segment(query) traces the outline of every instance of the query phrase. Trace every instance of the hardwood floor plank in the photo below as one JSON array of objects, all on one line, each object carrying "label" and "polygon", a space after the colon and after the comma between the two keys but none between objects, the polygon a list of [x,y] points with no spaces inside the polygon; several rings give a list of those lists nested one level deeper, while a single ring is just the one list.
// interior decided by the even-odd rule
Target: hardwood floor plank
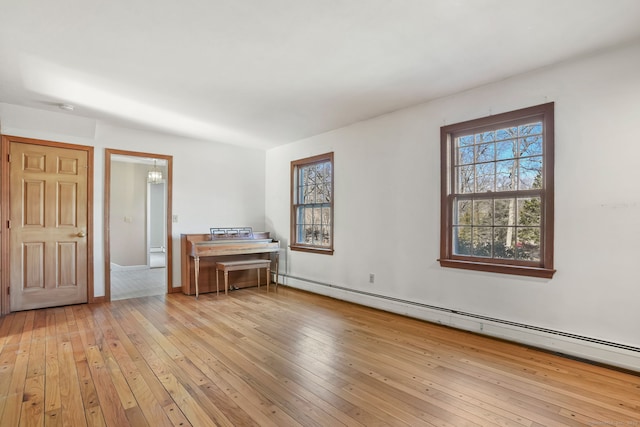
[{"label": "hardwood floor plank", "polygon": [[[320,396],[307,393],[303,390],[297,390],[306,398],[312,400],[317,404],[322,406],[325,411],[331,414],[336,415],[340,418],[343,413],[336,411],[335,406],[328,405],[326,406],[323,405],[324,401]],[[243,347],[247,347],[247,354],[259,353],[264,351],[258,348],[254,349],[251,348],[253,342],[257,342],[257,336],[246,336],[246,339],[242,341]],[[286,373],[279,373],[283,378],[284,383],[291,384],[295,384],[295,380],[292,382],[291,371],[292,364],[289,364]],[[239,324],[240,319],[231,317],[229,320],[229,325]],[[254,327],[259,324],[255,322],[250,322],[250,326]],[[351,420],[347,423],[356,424],[356,420]],[[262,360],[261,363],[269,363],[269,360]],[[389,418],[388,414],[383,413],[383,417]],[[250,329],[242,329],[246,332],[250,332]],[[283,347],[287,347],[286,342]],[[343,382],[348,384],[348,380]]]},{"label": "hardwood floor plank", "polygon": [[19,345],[17,344],[6,345],[4,351],[0,355],[0,420],[3,417],[7,399],[10,390],[11,380],[15,368]]},{"label": "hardwood floor plank", "polygon": [[40,426],[44,424],[44,375],[27,377],[25,382],[24,393],[22,401],[22,408],[20,418],[20,426]]},{"label": "hardwood floor plank", "polygon": [[61,409],[60,408],[50,411],[46,411],[44,414],[44,427],[59,427],[63,426],[63,422],[61,414]]},{"label": "hardwood floor plank", "polygon": [[100,406],[95,406],[85,410],[85,415],[87,422],[87,427],[105,427],[108,425],[105,421],[103,413]]},{"label": "hardwood floor plank", "polygon": [[[148,424],[157,427],[173,425],[162,407],[160,402],[156,399],[151,389],[137,368],[136,365],[125,348],[106,317],[101,324],[103,332],[114,362],[118,364],[130,390],[132,397],[140,408],[145,419]],[[163,401],[166,401],[165,396],[162,395]],[[127,339],[125,335],[123,338]]]},{"label": "hardwood floor plank", "polygon": [[[259,344],[268,348],[273,354],[277,354],[277,348],[290,348],[293,340],[289,339],[280,342],[274,346],[270,345],[269,339],[263,340],[261,336],[257,334],[255,335],[247,336],[246,345],[253,348],[255,344]],[[414,416],[421,417],[424,415],[422,408],[413,407],[410,405],[405,405],[406,401],[406,396],[400,396],[396,389],[392,391],[394,396],[392,404],[395,408],[394,412],[398,415],[398,408],[403,407]],[[287,380],[291,379],[296,380],[292,375],[291,367],[300,362],[299,358],[308,351],[303,351],[296,355],[293,355],[293,359],[289,359],[291,355],[280,354],[284,358],[278,362],[287,364],[286,374]],[[353,369],[340,369],[340,373],[335,377],[344,384],[343,388],[350,384],[355,378]],[[336,398],[330,398],[331,405],[343,406],[345,404]],[[325,396],[317,395],[312,397],[319,402],[324,402],[323,397]],[[257,347],[253,349],[249,348],[249,352],[264,352],[264,350]],[[304,350],[312,350],[309,352],[316,355],[319,348],[314,347],[313,349],[307,348]],[[273,364],[272,357],[263,361],[265,363]],[[303,377],[308,379],[311,372],[305,371]],[[260,325],[260,319],[251,322],[256,325]],[[231,318],[231,322],[236,323],[240,320]],[[334,410],[328,409],[332,413],[337,413],[334,406],[332,406]],[[374,388],[385,385],[373,384]],[[247,310],[248,313],[255,313],[255,311]],[[335,366],[331,366],[330,369],[335,371]],[[318,369],[318,365],[314,365],[314,370]],[[430,420],[435,419],[432,413]],[[420,402],[420,406],[424,406],[424,402]],[[276,364],[271,367],[276,370]],[[388,418],[391,416],[387,414],[384,416]],[[336,355],[334,354],[334,361]]]},{"label": "hardwood floor plank", "polygon": [[180,294],[12,313],[0,319],[0,426],[34,425],[43,426],[236,426],[480,426],[527,427],[621,425],[640,425],[640,375],[609,369],[507,342],[448,328],[281,286],[276,293],[254,288],[230,292],[228,296],[202,294],[199,299]]},{"label": "hardwood floor plank", "polygon": [[120,398],[108,372],[99,347],[95,344],[86,348],[87,360],[92,377],[94,382],[101,408],[103,412],[107,425],[122,427],[130,425]]},{"label": "hardwood floor plank", "polygon": [[165,405],[163,409],[173,426],[180,427],[186,427],[193,426],[175,402]]},{"label": "hardwood floor plank", "polygon": [[[231,425],[229,421],[212,403],[207,401],[197,386],[202,383],[201,375],[192,380],[176,365],[174,357],[180,357],[181,353],[173,346],[169,346],[168,354],[155,340],[165,341],[154,328],[152,324],[141,317],[134,307],[128,307],[128,311],[133,318],[141,322],[136,324],[138,328],[134,328],[134,322],[123,323],[123,328],[127,334],[144,356],[152,369],[169,393],[191,422],[197,425],[205,416],[214,422],[221,425]],[[196,417],[196,422],[192,421],[192,417]]]},{"label": "hardwood floor plank", "polygon": [[55,412],[61,409],[60,386],[59,384],[58,343],[56,335],[50,336],[48,334],[45,343],[45,355],[46,359],[45,370],[45,381],[46,385],[45,392],[45,412]]},{"label": "hardwood floor plank", "polygon": [[[446,403],[447,398],[438,400],[433,393],[425,394],[421,385],[414,381],[411,381],[411,376],[398,370],[394,372],[385,372],[389,368],[393,368],[398,359],[374,361],[380,355],[382,359],[387,356],[373,350],[363,355],[359,362],[366,365],[364,369],[360,369],[359,372],[373,377],[384,386],[392,386],[393,394],[397,395],[401,392],[415,399],[414,404],[423,409],[427,406],[441,406],[449,412],[453,414],[457,413],[461,416],[468,418],[473,422],[481,424],[486,422],[483,417],[479,417],[470,412],[460,411],[458,398],[455,405],[450,405]],[[490,418],[494,423],[498,423],[502,425],[510,425],[510,420],[490,412],[486,412],[486,417]],[[287,348],[286,344],[281,338],[280,341],[269,346],[269,350],[276,353],[282,348]],[[249,313],[257,318],[264,318],[256,321],[263,324],[271,321],[257,312],[248,308],[245,312]],[[322,368],[316,364],[313,371],[317,371]],[[478,410],[472,406],[466,405],[469,410]],[[352,363],[348,363],[351,368],[358,369]],[[311,360],[304,363],[306,365],[313,363]],[[277,335],[275,338],[272,333],[270,337],[277,339]],[[397,381],[392,378],[394,376],[398,377]],[[411,365],[412,370],[416,365]],[[371,364],[367,363],[372,360]]]},{"label": "hardwood floor plank", "polygon": [[27,312],[20,312],[15,314],[15,317],[11,323],[7,337],[5,339],[5,345],[16,344],[20,343],[27,318]]},{"label": "hardwood floor plank", "polygon": [[38,376],[45,375],[46,365],[46,318],[43,311],[34,311],[34,323],[32,337],[32,349],[30,353],[27,378]]},{"label": "hardwood floor plank", "polygon": [[[459,410],[456,406],[450,405],[440,404],[441,408],[436,409],[434,405],[435,400],[424,394],[417,388],[412,389],[399,386],[391,386],[389,392],[403,402],[412,402],[415,408],[419,408],[422,410],[431,409],[429,417],[433,419],[436,413],[440,412],[440,416],[446,419],[451,419],[456,417],[467,418],[467,421],[483,424],[482,418]],[[344,364],[348,364],[351,369],[351,373],[345,372],[345,374],[358,381],[362,381],[361,375],[368,375],[376,379],[371,384],[372,389],[379,389],[383,387],[388,387],[392,384],[392,380],[384,375],[376,373],[380,368],[384,368],[387,364],[373,364],[369,365],[366,362],[376,354],[374,352],[363,355],[363,359],[359,359],[356,364],[353,359],[350,361],[344,360]],[[285,342],[280,342],[275,345],[276,348],[286,347]],[[456,425],[460,425],[463,421],[459,419],[452,420]],[[362,368],[358,368],[358,363],[367,364]],[[246,310],[246,312],[253,313],[257,313],[256,311]],[[317,365],[313,369],[318,370]],[[278,351],[272,348],[271,351]],[[441,409],[446,409],[445,413]],[[343,357],[339,355],[336,357]],[[356,374],[354,370],[358,371]]]},{"label": "hardwood floor plank", "polygon": [[100,404],[94,382],[93,381],[89,365],[86,360],[75,361],[76,370],[79,382],[80,394],[85,410],[98,407],[99,408]]},{"label": "hardwood floor plank", "polygon": [[[84,416],[84,409],[81,388],[81,380],[76,369],[77,365],[73,356],[73,349],[67,332],[63,332],[58,336],[57,349],[57,359],[58,363],[57,370],[57,377],[53,377],[57,381],[57,385],[62,413],[63,424],[78,426],[86,425],[86,420]],[[61,327],[61,331],[67,329]]]},{"label": "hardwood floor plank", "polygon": [[11,331],[13,327],[13,324],[17,316],[5,316],[0,318],[0,356],[4,349],[5,345],[12,337]]},{"label": "hardwood floor plank", "polygon": [[[251,359],[251,354],[245,352],[242,357],[236,357],[229,353],[225,354],[214,350],[214,348],[233,348],[237,351],[244,348],[230,342],[229,344],[221,345],[214,345],[211,349],[215,351],[217,359],[221,360],[231,369],[236,372],[245,372],[247,368],[238,364],[239,361],[247,357]],[[273,396],[278,396],[282,386],[277,386],[278,382],[289,388],[288,392],[292,392],[291,384],[287,385],[288,380],[283,379],[273,378],[279,382],[268,381],[273,385],[268,389],[257,389],[255,383],[250,383],[250,387],[273,400]],[[238,338],[243,339],[244,335],[237,332],[231,324],[227,324],[230,328],[228,333],[221,332],[219,327],[216,332],[216,339],[233,341]],[[304,406],[308,402],[309,396],[305,396],[302,390],[298,389],[294,392],[298,395],[291,395],[289,399],[294,399],[300,406]],[[314,414],[314,418],[325,418],[327,424],[334,424],[338,421],[326,411],[322,411],[325,413],[318,413]],[[260,367],[262,362],[251,360],[250,366]],[[311,421],[298,419],[297,422],[308,423]],[[291,416],[291,411],[288,411],[288,415]],[[253,374],[255,376],[255,368]]]},{"label": "hardwood floor plank", "polygon": [[[224,394],[218,394],[219,399],[225,397],[228,403],[230,398],[234,403],[229,403],[226,413],[235,414],[234,406],[241,408],[262,426],[275,425],[293,425],[297,424],[294,420],[275,408],[272,401],[258,393],[241,378],[232,374],[231,370],[220,362],[217,357],[198,344],[193,342],[207,337],[202,325],[198,325],[192,317],[188,315],[182,316],[174,311],[174,318],[178,321],[174,323],[175,330],[171,337],[178,342],[182,343],[185,354],[213,383],[221,385],[220,390],[224,390]],[[192,331],[198,331],[197,335],[192,335]]]}]

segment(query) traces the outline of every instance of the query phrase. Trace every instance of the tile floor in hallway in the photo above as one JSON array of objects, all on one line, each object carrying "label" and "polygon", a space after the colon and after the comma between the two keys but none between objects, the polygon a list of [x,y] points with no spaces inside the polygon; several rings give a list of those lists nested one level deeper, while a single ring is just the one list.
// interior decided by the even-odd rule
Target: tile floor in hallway
[{"label": "tile floor in hallway", "polygon": [[166,293],[166,268],[146,268],[148,269],[111,271],[111,300],[118,300],[148,296],[161,295]]}]

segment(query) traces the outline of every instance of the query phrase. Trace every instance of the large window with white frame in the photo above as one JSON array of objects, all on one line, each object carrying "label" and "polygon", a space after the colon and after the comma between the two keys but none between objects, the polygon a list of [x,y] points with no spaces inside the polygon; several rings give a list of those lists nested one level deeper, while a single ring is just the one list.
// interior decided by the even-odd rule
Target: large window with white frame
[{"label": "large window with white frame", "polygon": [[333,211],[334,207],[333,194],[334,171],[333,164],[333,153],[332,152],[290,162],[291,163],[291,232],[290,249],[295,250],[331,254],[333,253]]},{"label": "large window with white frame", "polygon": [[553,276],[553,185],[554,103],[542,105],[441,127],[441,167],[442,171],[441,210],[441,247],[440,262],[441,266],[549,278]]}]

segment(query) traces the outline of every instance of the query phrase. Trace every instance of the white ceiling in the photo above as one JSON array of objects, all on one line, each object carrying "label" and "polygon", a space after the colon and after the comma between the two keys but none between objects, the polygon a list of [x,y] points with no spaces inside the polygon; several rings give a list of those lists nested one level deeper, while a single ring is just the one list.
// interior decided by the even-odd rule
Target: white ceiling
[{"label": "white ceiling", "polygon": [[182,0],[0,0],[0,102],[59,111],[57,103],[70,103],[76,107],[70,114],[91,117],[122,125],[247,146],[269,148],[561,61],[640,38],[640,0]]}]

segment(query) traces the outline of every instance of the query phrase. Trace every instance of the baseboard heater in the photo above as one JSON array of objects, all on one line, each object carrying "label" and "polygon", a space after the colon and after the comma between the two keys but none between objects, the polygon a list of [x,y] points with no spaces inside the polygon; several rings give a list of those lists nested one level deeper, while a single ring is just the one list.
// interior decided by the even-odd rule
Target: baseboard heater
[{"label": "baseboard heater", "polygon": [[640,347],[633,346],[595,338],[525,324],[476,314],[463,311],[454,310],[446,308],[393,297],[348,288],[314,280],[285,274],[281,274],[281,276],[296,280],[343,291],[350,293],[364,295],[370,297],[391,301],[403,304],[457,315],[480,320],[488,321],[493,323],[507,325],[520,328],[573,339],[597,344],[626,350],[629,351],[640,353]]}]

